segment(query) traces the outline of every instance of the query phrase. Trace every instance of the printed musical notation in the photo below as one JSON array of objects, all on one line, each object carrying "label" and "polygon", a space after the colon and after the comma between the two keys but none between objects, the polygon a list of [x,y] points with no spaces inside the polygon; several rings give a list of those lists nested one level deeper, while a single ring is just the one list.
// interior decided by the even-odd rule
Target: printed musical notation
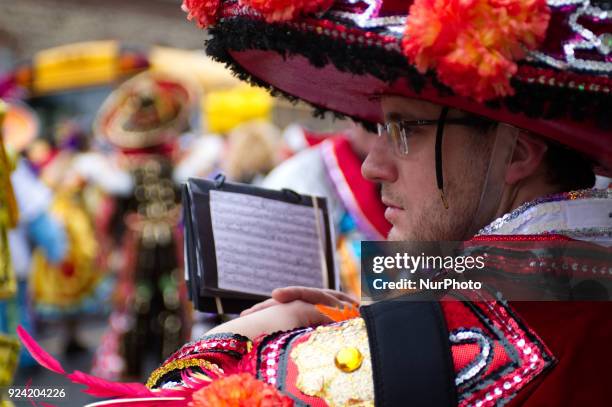
[{"label": "printed musical notation", "polygon": [[318,220],[314,208],[246,194],[210,190],[210,206],[218,275],[218,287],[222,289],[265,295],[269,295],[274,288],[292,285],[299,285],[323,288],[324,282],[321,266],[323,253],[319,247],[325,247],[325,240],[320,246],[316,222],[321,222],[320,230],[326,230],[323,223],[324,215],[320,208]]}]

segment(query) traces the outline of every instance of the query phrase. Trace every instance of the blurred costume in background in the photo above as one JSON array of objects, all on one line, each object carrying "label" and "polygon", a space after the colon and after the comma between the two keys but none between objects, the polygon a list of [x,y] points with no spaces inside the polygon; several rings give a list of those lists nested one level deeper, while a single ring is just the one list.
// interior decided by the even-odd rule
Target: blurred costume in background
[{"label": "blurred costume in background", "polygon": [[[9,229],[16,227],[19,215],[16,201],[13,191],[10,178],[12,167],[7,155],[4,143],[4,128],[3,124],[8,106],[0,99],[0,301],[11,300],[17,293],[17,283],[12,263],[8,237]],[[15,331],[10,331],[8,326],[8,315],[5,302],[0,309],[0,364],[0,387],[5,387],[11,384],[17,366],[20,345],[17,338],[11,335]],[[4,395],[0,395],[0,405],[10,405],[8,401],[4,401]]]},{"label": "blurred costume in background", "polygon": [[222,171],[230,181],[252,184],[259,184],[263,179],[279,162],[279,155],[281,138],[279,128],[268,122],[260,120],[246,122],[236,127],[229,133],[225,152],[221,166]]},{"label": "blurred costume in background", "polygon": [[296,154],[304,150],[314,146],[320,143],[330,136],[335,134],[330,134],[314,132],[297,123],[291,123],[283,131],[282,135],[283,141],[283,147],[281,151],[281,159],[284,161]]},{"label": "blurred costume in background", "polygon": [[[361,174],[361,165],[366,153],[361,146],[363,139],[372,136],[356,125],[341,133],[315,137],[311,135],[305,144],[312,144],[308,140],[315,140],[315,145],[299,152],[274,169],[262,182],[262,187],[274,189],[288,188],[304,194],[312,194],[326,197],[335,228],[336,244],[336,257],[339,263],[342,290],[360,297],[361,240],[384,240],[391,226],[384,217],[385,208],[380,199],[380,193],[375,184],[363,178]],[[299,138],[293,135],[292,139]]]},{"label": "blurred costume in background", "polygon": [[211,91],[204,96],[203,109],[205,120],[204,126],[207,132],[212,134],[227,135],[240,124],[254,120],[270,121],[272,117],[273,98],[264,90],[250,85],[242,84],[231,89]]},{"label": "blurred costume in background", "polygon": [[117,219],[115,215],[122,213],[120,203],[125,202],[133,194],[134,186],[132,175],[129,171],[122,167],[120,155],[101,150],[102,145],[97,145],[99,140],[94,140],[94,148],[79,152],[73,156],[70,170],[73,174],[70,176],[85,187],[81,192],[82,200],[90,216],[97,247],[95,260],[96,268],[105,272],[105,278],[101,292],[105,301],[104,305],[108,305],[107,287],[113,287],[113,280],[119,272],[122,255],[120,239],[123,227],[121,219]]},{"label": "blurred costume in background", "polygon": [[202,111],[204,135],[199,137],[188,136],[192,139],[183,149],[187,152],[176,166],[174,178],[177,183],[185,182],[189,177],[205,177],[212,178],[222,171],[229,180],[247,183],[256,183],[279,163],[281,143],[279,130],[271,123],[271,115],[273,104],[273,98],[263,90],[245,85],[241,85],[231,89],[209,91],[203,98]]},{"label": "blurred costume in background", "polygon": [[34,164],[38,170],[43,181],[55,192],[50,210],[53,215],[65,228],[68,241],[68,249],[65,257],[58,263],[40,250],[34,250],[32,273],[30,278],[32,297],[37,315],[44,321],[61,321],[68,326],[67,351],[78,351],[82,348],[76,337],[77,319],[83,315],[102,312],[110,290],[105,269],[98,267],[99,248],[93,222],[94,209],[87,205],[89,189],[85,179],[76,171],[75,164],[89,147],[88,142],[89,136],[75,121],[67,120],[59,124],[54,133],[57,149],[48,148],[46,157],[42,152]]},{"label": "blurred costume in background", "polygon": [[[18,324],[33,330],[34,326],[33,321],[31,294],[31,285],[27,282],[31,274],[33,250],[41,252],[51,262],[56,264],[62,261],[67,251],[67,241],[64,229],[50,211],[53,197],[51,190],[42,182],[26,160],[18,156],[34,139],[38,133],[38,121],[35,113],[24,104],[12,102],[9,107],[4,126],[5,144],[14,165],[14,170],[11,175],[14,195],[19,213],[19,220],[8,236],[10,245],[12,265],[17,278],[17,297],[0,304],[0,312],[2,316],[2,331],[14,333]],[[20,357],[20,366],[31,366],[35,364],[27,352],[21,352]]]},{"label": "blurred costume in background", "polygon": [[129,171],[133,180],[133,193],[120,204],[123,209],[119,214],[123,228],[122,241],[123,249],[122,264],[115,293],[114,309],[110,317],[108,330],[103,337],[94,361],[93,371],[99,375],[112,378],[125,377],[139,378],[147,358],[152,354],[155,361],[169,355],[189,335],[188,308],[182,274],[182,238],[178,227],[180,210],[178,205],[179,195],[173,181],[174,152],[179,135],[187,129],[193,103],[196,98],[193,90],[185,83],[165,74],[147,72],[133,78],[123,84],[108,97],[96,117],[95,131],[119,150],[125,170]]}]

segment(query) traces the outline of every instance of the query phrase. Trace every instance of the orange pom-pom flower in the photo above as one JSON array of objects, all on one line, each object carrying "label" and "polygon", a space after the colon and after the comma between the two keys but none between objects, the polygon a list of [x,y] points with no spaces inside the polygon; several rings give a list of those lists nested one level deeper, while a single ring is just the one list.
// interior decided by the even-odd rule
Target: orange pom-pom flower
[{"label": "orange pom-pom flower", "polygon": [[273,22],[290,21],[301,15],[311,14],[328,10],[333,5],[333,0],[240,0],[240,3],[248,6],[263,15],[267,22]]},{"label": "orange pom-pom flower", "polygon": [[516,61],[524,57],[525,50],[534,49],[544,39],[550,18],[550,11],[545,0],[415,0],[410,10],[402,43],[404,53],[422,74],[430,69],[436,70],[439,80],[451,88],[459,95],[472,97],[479,101],[482,101],[514,94],[509,80],[515,73],[517,69]]},{"label": "orange pom-pom flower", "polygon": [[290,407],[294,405],[293,400],[282,394],[274,387],[256,379],[251,375],[246,373],[231,375],[213,382],[207,386],[193,393],[189,407],[243,406],[262,407]]},{"label": "orange pom-pom flower", "polygon": [[206,28],[216,23],[218,18],[219,8],[222,0],[183,0],[182,6],[182,10],[188,13],[188,20],[195,20],[197,24],[200,28]]}]

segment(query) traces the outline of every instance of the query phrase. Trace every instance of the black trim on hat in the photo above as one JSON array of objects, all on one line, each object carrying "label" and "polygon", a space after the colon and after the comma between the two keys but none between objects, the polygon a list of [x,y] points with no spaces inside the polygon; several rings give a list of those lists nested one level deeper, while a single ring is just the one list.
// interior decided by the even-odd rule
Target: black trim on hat
[{"label": "black trim on hat", "polygon": [[[420,74],[401,53],[372,45],[358,44],[350,44],[341,39],[336,39],[310,31],[303,31],[287,24],[273,24],[247,17],[231,17],[223,20],[209,30],[210,37],[206,42],[206,53],[230,68],[239,79],[267,89],[275,96],[282,96],[293,102],[301,99],[274,87],[253,76],[233,59],[229,51],[261,50],[272,51],[284,56],[297,55],[304,56],[314,67],[321,67],[332,63],[340,72],[349,72],[357,76],[368,74],[388,83],[401,77],[408,80],[415,92],[419,93],[428,80],[439,90],[441,96],[452,95],[452,90],[438,81],[433,73]],[[504,107],[513,113],[521,113],[531,118],[555,119],[564,117],[579,121],[586,120],[594,120],[597,126],[605,130],[611,128],[612,124],[609,119],[609,113],[612,109],[612,100],[607,93],[588,92],[575,87],[556,87],[534,81],[530,83],[512,79],[511,82],[516,94],[499,101],[485,102],[488,107],[498,109]],[[308,102],[314,109],[315,116],[322,117],[327,112],[333,113],[335,117],[344,118],[348,116]],[[369,130],[375,132],[375,124],[354,117]]]}]

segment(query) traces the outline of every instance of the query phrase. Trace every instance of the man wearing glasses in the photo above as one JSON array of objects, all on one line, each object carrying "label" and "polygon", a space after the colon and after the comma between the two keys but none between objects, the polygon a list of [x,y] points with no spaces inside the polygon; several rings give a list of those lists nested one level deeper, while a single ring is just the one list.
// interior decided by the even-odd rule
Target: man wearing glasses
[{"label": "man wearing glasses", "polygon": [[[612,17],[605,5],[573,0],[514,0],[509,2],[389,1],[317,1],[285,8],[280,2],[222,2],[217,9],[205,1],[184,3],[190,18],[209,29],[208,52],[231,67],[240,77],[363,123],[368,128],[378,122],[378,136],[362,166],[363,176],[380,184],[386,219],[393,225],[387,239],[402,241],[576,241],[609,248],[612,234],[612,191],[592,189],[596,171],[608,175],[612,169],[612,142],[609,117],[612,63],[607,59]],[[495,297],[480,301],[383,301],[360,309],[360,317],[330,319],[315,308],[315,303],[340,307],[356,303],[343,293],[298,287],[275,290],[272,298],[244,312],[242,317],[212,329],[198,344],[206,349],[225,336],[255,348],[236,357],[244,362],[230,362],[212,358],[208,350],[189,354],[216,364],[197,371],[214,378],[217,369],[254,360],[246,371],[300,405],[494,405],[603,405],[612,395],[604,383],[611,355],[603,338],[612,338],[609,302],[508,302]],[[184,384],[167,364],[153,375],[152,386]],[[562,266],[540,262],[526,265],[511,259],[501,265],[512,271],[541,267],[538,276]],[[609,253],[603,266],[577,262],[568,266],[605,274],[609,266]]]},{"label": "man wearing glasses", "polygon": [[[612,190],[592,190],[596,173],[612,173],[610,42],[612,15],[606,2],[583,0],[545,0],[473,1],[315,0],[308,2],[185,0],[183,7],[190,18],[208,30],[207,52],[230,66],[238,76],[279,93],[311,103],[319,110],[347,116],[373,130],[378,123],[378,135],[362,167],[363,176],[380,184],[386,219],[392,224],[388,240],[494,242],[577,242],[604,252],[602,263],[593,264],[578,256],[565,264],[500,257],[499,270],[536,278],[547,273],[580,272],[606,276],[610,268],[608,247],[612,244]],[[343,307],[356,302],[344,293],[298,287],[275,290],[272,298],[244,312],[242,317],[215,328],[198,341],[186,345],[152,374],[148,384],[154,388],[190,388],[194,403],[228,399],[246,402],[252,379],[272,405],[384,406],[607,405],[612,396],[609,379],[611,325],[609,302],[510,302],[498,296],[442,298],[435,302],[423,292],[419,301],[383,301],[360,308],[358,316],[347,307],[344,313],[320,312],[315,304]],[[190,376],[213,382],[195,390]]]}]

